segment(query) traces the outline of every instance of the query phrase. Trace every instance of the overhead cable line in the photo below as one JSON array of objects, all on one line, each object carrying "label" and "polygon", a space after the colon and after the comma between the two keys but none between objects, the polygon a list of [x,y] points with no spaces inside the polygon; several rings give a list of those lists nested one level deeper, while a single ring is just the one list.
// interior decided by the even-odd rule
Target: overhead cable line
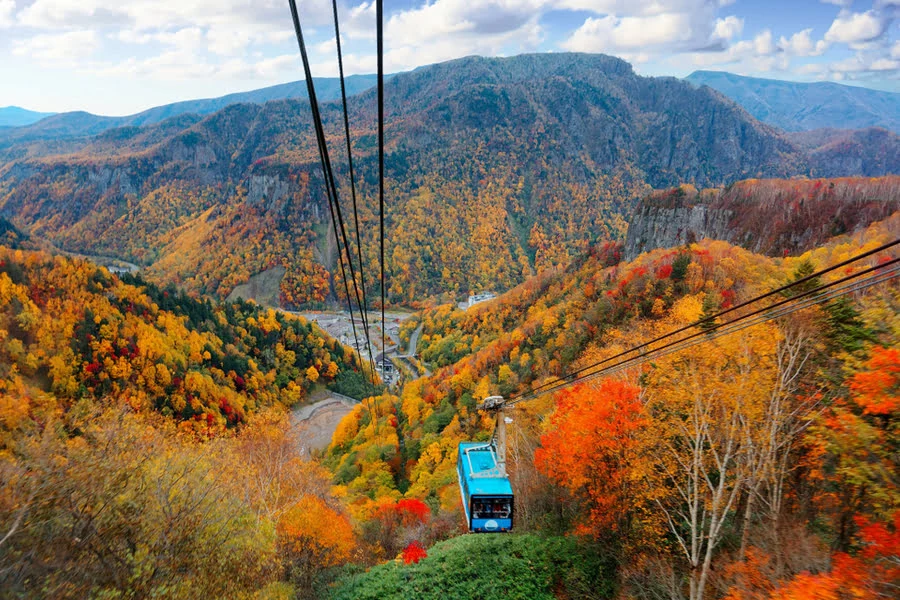
[{"label": "overhead cable line", "polygon": [[[368,303],[365,280],[365,272],[361,248],[361,242],[354,168],[353,163],[346,91],[342,55],[342,51],[337,0],[333,0],[333,13],[335,29],[335,35],[343,113],[349,174],[350,179],[354,222],[355,228],[357,252],[360,274],[360,282],[362,294],[362,311],[363,325],[367,333],[369,332],[368,311]],[[366,335],[367,346],[370,362],[374,369],[374,360],[370,338]]]},{"label": "overhead cable line", "polygon": [[[648,356],[657,354],[663,351],[695,340],[699,343],[709,338],[711,334],[723,329],[743,323],[749,319],[763,315],[754,324],[770,320],[773,310],[805,298],[811,305],[827,301],[827,296],[820,294],[825,290],[838,286],[874,272],[879,278],[893,265],[900,263],[900,258],[895,258],[881,264],[873,266],[758,309],[722,324],[714,323],[718,317],[741,307],[745,307],[758,301],[810,281],[825,273],[857,261],[900,243],[900,239],[812,274],[760,296],[755,297],[732,308],[710,316],[594,363],[520,395],[513,396],[506,402],[507,406],[564,388],[574,383],[606,373],[610,369],[622,367],[629,362],[646,360]],[[707,329],[667,343],[657,348],[649,349],[650,345],[667,339],[705,324]],[[624,358],[628,355],[642,350],[645,352],[636,357]],[[595,370],[603,365],[622,358],[618,363]],[[896,276],[896,269],[892,269],[890,278]]]},{"label": "overhead cable line", "polygon": [[[343,240],[352,279],[357,298],[357,306],[361,305],[350,248],[348,244],[334,177],[332,170],[313,81],[310,65],[297,9],[296,0],[289,0],[290,9],[303,64],[308,94],[319,153],[325,180],[326,194],[331,212],[333,226],[338,247],[338,260],[346,291],[352,329],[356,346],[358,352],[359,346],[347,276],[343,262],[343,253],[341,249],[341,240]],[[371,374],[373,387],[375,383],[374,370]],[[340,226],[340,235],[337,231]],[[369,334],[365,331],[367,339]]]},{"label": "overhead cable line", "polygon": [[[736,322],[730,323],[703,336],[683,343],[678,343],[670,347],[632,358],[583,376],[578,382],[584,382],[600,376],[608,376],[651,360],[655,360],[686,349],[726,335],[730,335],[765,322],[775,320],[816,305],[825,303],[843,296],[861,291],[896,278],[900,275],[900,267],[896,266],[886,272],[874,274],[821,295],[806,299],[798,304],[784,307],[773,313],[756,317],[746,322]],[[566,387],[569,383],[558,388]]]},{"label": "overhead cable line", "polygon": [[[616,360],[632,352],[640,350],[684,332],[700,327],[708,327],[721,317],[735,312],[768,298],[782,294],[791,289],[814,280],[826,274],[884,251],[900,244],[900,239],[897,239],[823,269],[770,291],[742,302],[718,313],[703,318],[593,364],[580,368],[554,380],[543,384],[524,393],[510,398],[512,400],[525,394],[529,395],[543,392],[547,388],[554,387],[559,383],[576,379],[581,373],[593,369],[602,364]],[[750,314],[756,314],[774,307],[770,306]],[[773,306],[778,306],[794,298],[790,298]]]},{"label": "overhead cable line", "polygon": [[376,6],[377,65],[377,97],[378,131],[379,207],[380,236],[380,280],[381,302],[382,350],[382,371],[387,357],[386,336],[385,303],[386,298],[385,287],[385,227],[384,204],[384,84],[383,53],[383,0],[375,0]]},{"label": "overhead cable line", "polygon": [[900,267],[895,266],[883,273],[877,273],[825,293],[808,298],[796,304],[783,307],[777,311],[755,317],[746,321],[739,319],[729,322],[699,336],[691,336],[661,347],[585,374],[574,380],[560,381],[550,389],[517,397],[505,403],[504,406],[511,406],[538,396],[555,392],[572,385],[594,379],[601,376],[608,376],[649,361],[655,360],[726,335],[732,334],[768,321],[776,320],[793,313],[853,293],[867,289],[900,276]]}]

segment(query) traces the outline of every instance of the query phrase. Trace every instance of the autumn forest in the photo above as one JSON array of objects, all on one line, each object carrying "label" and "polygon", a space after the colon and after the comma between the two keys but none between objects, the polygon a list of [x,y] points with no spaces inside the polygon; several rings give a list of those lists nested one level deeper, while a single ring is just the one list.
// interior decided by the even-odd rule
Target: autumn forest
[{"label": "autumn forest", "polygon": [[[216,113],[81,136],[0,141],[0,598],[352,599],[875,600],[897,596],[900,583],[900,292],[900,178],[896,174],[896,136],[840,167],[795,142],[716,93],[670,78],[639,78],[624,61],[600,55],[549,55],[460,60],[395,76],[388,87],[386,306],[405,315],[395,335],[419,369],[392,386],[349,346],[296,309],[337,312],[348,307],[338,263],[343,257],[313,149],[308,103],[298,100],[232,105]],[[461,441],[490,441],[496,416],[479,408],[484,398],[519,398],[507,408],[507,471],[515,494],[513,533],[469,534],[461,501],[456,452]],[[353,150],[358,153],[360,255],[372,314],[379,308],[377,182],[370,90],[350,99]],[[348,408],[318,449],[296,417],[324,396],[342,398]],[[267,306],[232,294],[252,277],[275,269],[282,274]],[[328,140],[341,155],[336,104],[325,104]],[[659,339],[681,330],[694,341],[664,353]],[[597,377],[574,377],[627,355],[633,359]],[[488,289],[498,297],[464,308],[468,295]],[[350,194],[347,172],[338,172],[344,203]],[[754,310],[748,326],[726,327]]]}]

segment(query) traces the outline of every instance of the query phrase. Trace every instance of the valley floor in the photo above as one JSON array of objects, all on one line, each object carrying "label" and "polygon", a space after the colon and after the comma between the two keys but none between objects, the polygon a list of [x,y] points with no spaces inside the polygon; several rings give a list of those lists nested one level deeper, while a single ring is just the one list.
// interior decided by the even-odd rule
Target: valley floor
[{"label": "valley floor", "polygon": [[322,390],[314,393],[311,397],[309,403],[292,411],[291,416],[291,422],[301,446],[301,453],[305,455],[327,448],[331,441],[332,435],[343,417],[351,411],[358,401],[352,398],[327,390]]}]

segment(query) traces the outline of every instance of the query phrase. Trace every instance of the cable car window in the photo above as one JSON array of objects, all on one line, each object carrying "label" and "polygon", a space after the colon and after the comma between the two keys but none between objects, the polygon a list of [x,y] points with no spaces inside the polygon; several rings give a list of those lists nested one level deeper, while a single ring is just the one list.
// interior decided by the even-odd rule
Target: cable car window
[{"label": "cable car window", "polygon": [[472,519],[505,519],[510,517],[511,511],[511,503],[509,498],[474,498],[472,504]]}]

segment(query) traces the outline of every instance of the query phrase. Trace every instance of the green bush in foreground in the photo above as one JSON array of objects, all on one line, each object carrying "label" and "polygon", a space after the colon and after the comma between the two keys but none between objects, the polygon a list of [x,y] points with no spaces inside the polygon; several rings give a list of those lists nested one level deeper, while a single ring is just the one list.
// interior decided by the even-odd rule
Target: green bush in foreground
[{"label": "green bush in foreground", "polygon": [[614,564],[594,547],[584,545],[575,538],[511,534],[506,535],[470,534],[439,543],[428,550],[428,557],[415,564],[405,565],[397,561],[377,566],[364,573],[342,575],[327,591],[331,600],[389,600],[393,599],[442,600],[457,599],[552,600],[556,598],[610,598],[614,591]]}]

